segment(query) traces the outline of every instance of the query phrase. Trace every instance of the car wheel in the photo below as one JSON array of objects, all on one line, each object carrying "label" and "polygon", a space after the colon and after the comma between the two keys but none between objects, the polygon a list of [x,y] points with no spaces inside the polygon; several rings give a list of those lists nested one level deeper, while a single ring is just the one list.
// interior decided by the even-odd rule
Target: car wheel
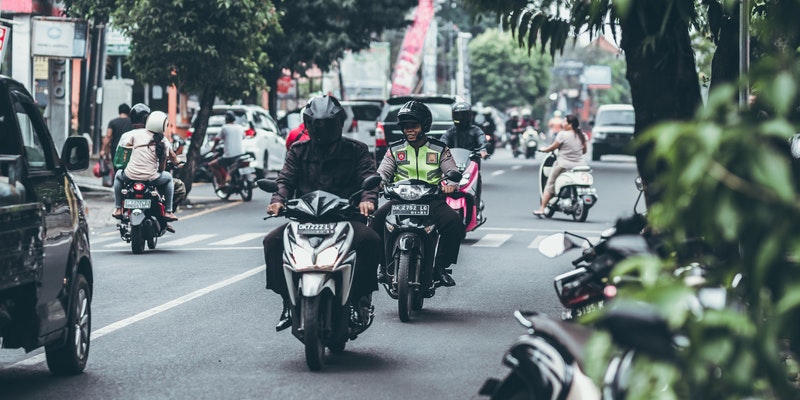
[{"label": "car wheel", "polygon": [[600,161],[602,154],[602,153],[595,151],[593,151],[592,154],[592,160],[595,161]]},{"label": "car wheel", "polygon": [[75,375],[81,373],[85,368],[88,357],[90,345],[91,317],[91,290],[87,281],[83,274],[79,273],[75,277],[74,289],[70,296],[66,337],[65,343],[58,346],[45,346],[46,361],[51,374],[58,376]]}]

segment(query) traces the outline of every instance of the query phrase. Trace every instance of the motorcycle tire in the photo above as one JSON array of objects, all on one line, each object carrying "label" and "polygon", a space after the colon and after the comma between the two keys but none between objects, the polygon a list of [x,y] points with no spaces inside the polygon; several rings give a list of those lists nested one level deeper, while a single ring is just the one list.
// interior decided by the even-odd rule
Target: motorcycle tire
[{"label": "motorcycle tire", "polygon": [[346,344],[346,340],[341,341],[336,343],[332,343],[328,345],[329,350],[334,354],[340,354],[344,352],[345,350]]},{"label": "motorcycle tire", "polygon": [[153,237],[147,239],[146,241],[148,249],[152,250],[155,249],[157,245],[158,237],[154,235]]},{"label": "motorcycle tire", "polygon": [[216,196],[223,200],[228,200],[230,196],[230,194],[226,189],[222,188],[220,188],[220,186],[216,177],[217,176],[214,176],[211,181],[214,192]]},{"label": "motorcycle tire", "polygon": [[130,234],[131,240],[131,248],[133,254],[140,254],[144,252],[145,241],[143,235],[143,231],[141,226],[132,226]]},{"label": "motorcycle tire", "polygon": [[576,210],[574,214],[573,215],[573,220],[577,221],[578,222],[584,222],[587,220],[588,214],[588,209],[583,202],[584,201],[578,201],[576,204]]},{"label": "motorcycle tire", "polygon": [[545,212],[544,214],[546,218],[551,218],[554,216],[555,212],[555,208],[550,206],[546,206],[545,208]]},{"label": "motorcycle tire", "polygon": [[412,271],[415,263],[414,259],[409,251],[403,251],[399,254],[398,269],[396,276],[398,296],[398,312],[399,318],[402,322],[406,322],[410,321],[410,313],[413,308],[414,288],[412,285],[412,277],[416,275]]},{"label": "motorcycle tire", "polygon": [[241,198],[242,196],[243,201],[248,202],[252,200],[253,194],[253,189],[254,185],[252,181],[245,179],[243,182],[241,191],[240,192]]},{"label": "motorcycle tire", "polygon": [[305,356],[307,365],[310,370],[315,371],[321,370],[324,365],[325,347],[323,341],[324,327],[321,321],[325,321],[324,308],[320,296],[303,297],[301,302],[303,323],[303,342],[305,346]]}]

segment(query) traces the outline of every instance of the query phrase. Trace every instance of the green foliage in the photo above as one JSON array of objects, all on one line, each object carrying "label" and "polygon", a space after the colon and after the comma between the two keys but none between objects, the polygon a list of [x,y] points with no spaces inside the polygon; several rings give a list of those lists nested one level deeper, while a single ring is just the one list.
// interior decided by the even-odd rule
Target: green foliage
[{"label": "green foliage", "polygon": [[481,101],[486,105],[490,105],[502,110],[510,107],[534,104],[538,98],[545,96],[550,83],[550,70],[551,60],[538,54],[529,55],[515,44],[514,40],[508,33],[504,33],[494,29],[490,29],[473,39],[469,44],[472,91],[473,102]]},{"label": "green foliage", "polygon": [[225,99],[239,99],[266,86],[266,81],[258,72],[270,63],[267,54],[260,50],[261,44],[270,40],[270,33],[277,28],[277,15],[269,2],[260,1],[192,0],[165,2],[138,0],[119,8],[113,17],[113,24],[121,29],[131,40],[131,54],[126,60],[141,82],[153,84],[175,83],[181,91],[200,93],[210,91]]}]

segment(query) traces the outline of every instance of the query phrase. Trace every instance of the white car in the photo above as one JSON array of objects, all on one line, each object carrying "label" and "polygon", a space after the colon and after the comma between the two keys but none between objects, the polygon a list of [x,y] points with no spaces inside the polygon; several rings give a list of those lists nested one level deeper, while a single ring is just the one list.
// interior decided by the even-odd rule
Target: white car
[{"label": "white car", "polygon": [[202,154],[208,151],[213,145],[212,139],[218,135],[221,128],[225,123],[225,113],[231,109],[236,115],[236,123],[242,126],[245,130],[245,139],[243,143],[243,150],[256,158],[251,164],[256,170],[257,175],[261,177],[266,176],[266,171],[279,171],[283,166],[286,154],[285,139],[281,136],[277,125],[266,109],[255,105],[215,105],[209,118],[205,141],[200,150]]}]

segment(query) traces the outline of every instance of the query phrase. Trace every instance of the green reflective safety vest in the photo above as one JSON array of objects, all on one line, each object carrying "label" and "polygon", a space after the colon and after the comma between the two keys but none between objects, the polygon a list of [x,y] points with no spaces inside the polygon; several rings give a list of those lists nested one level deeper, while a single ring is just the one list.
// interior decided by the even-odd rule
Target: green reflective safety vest
[{"label": "green reflective safety vest", "polygon": [[425,181],[432,184],[439,184],[442,180],[442,175],[440,164],[445,147],[442,145],[429,141],[417,150],[406,141],[399,144],[393,145],[390,150],[397,166],[394,178],[395,182],[406,179],[417,179]]}]

